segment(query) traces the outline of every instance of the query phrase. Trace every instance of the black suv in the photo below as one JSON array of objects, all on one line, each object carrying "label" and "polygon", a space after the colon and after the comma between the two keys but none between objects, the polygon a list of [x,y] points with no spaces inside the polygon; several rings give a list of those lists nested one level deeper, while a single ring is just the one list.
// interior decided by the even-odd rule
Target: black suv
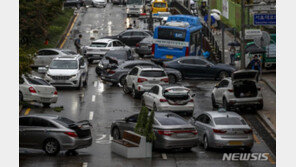
[{"label": "black suv", "polygon": [[80,8],[82,5],[83,7],[85,2],[84,1],[86,0],[65,0],[64,5],[64,7],[75,7]]}]

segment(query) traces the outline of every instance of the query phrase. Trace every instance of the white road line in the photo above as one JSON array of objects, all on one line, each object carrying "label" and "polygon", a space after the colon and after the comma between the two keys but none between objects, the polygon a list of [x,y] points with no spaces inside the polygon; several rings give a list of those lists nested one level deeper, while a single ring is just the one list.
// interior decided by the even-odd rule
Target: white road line
[{"label": "white road line", "polygon": [[167,159],[167,155],[164,153],[162,153],[162,158],[166,160]]},{"label": "white road line", "polygon": [[83,162],[82,167],[87,167],[88,165],[88,163],[87,162]]},{"label": "white road line", "polygon": [[110,141],[114,139],[113,138],[110,133],[109,138]]},{"label": "white road line", "polygon": [[89,120],[92,120],[93,118],[94,112],[92,111],[90,111],[89,116]]},{"label": "white road line", "polygon": [[97,87],[97,81],[94,82],[94,87]]},{"label": "white road line", "polygon": [[94,102],[96,97],[94,94],[92,97],[92,102]]},{"label": "white road line", "polygon": [[98,141],[99,141],[105,138],[106,137],[105,133],[104,135],[101,135],[103,136],[95,140]]}]

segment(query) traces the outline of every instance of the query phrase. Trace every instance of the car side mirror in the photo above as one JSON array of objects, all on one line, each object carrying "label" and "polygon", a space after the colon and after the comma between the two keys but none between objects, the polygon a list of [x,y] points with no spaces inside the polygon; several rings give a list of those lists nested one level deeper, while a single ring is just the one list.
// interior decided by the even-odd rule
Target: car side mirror
[{"label": "car side mirror", "polygon": [[43,74],[44,74],[48,71],[48,67],[38,67],[38,73]]}]

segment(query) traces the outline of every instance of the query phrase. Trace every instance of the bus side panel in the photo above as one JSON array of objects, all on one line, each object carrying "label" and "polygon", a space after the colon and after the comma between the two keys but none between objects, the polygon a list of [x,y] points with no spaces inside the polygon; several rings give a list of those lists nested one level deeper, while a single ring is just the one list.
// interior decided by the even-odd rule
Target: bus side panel
[{"label": "bus side panel", "polygon": [[159,59],[166,59],[164,60],[174,59],[185,56],[186,49],[185,47],[181,48],[183,49],[175,48],[159,47],[156,43],[155,46],[155,51],[154,58]]}]

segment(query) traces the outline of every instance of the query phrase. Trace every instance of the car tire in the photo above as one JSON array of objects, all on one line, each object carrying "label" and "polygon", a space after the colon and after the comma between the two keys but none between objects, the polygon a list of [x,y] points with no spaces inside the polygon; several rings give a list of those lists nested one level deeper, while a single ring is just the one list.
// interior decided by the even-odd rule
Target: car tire
[{"label": "car tire", "polygon": [[156,104],[154,102],[153,106],[153,110],[154,112],[158,111]]},{"label": "car tire", "polygon": [[123,92],[126,94],[130,94],[131,92],[127,85],[126,81],[123,86]]},{"label": "car tire", "polygon": [[93,63],[93,60],[88,59],[88,63],[91,64]]},{"label": "car tire", "polygon": [[83,83],[83,87],[87,87],[88,75],[88,73],[86,73],[86,77],[84,82]]},{"label": "car tire", "polygon": [[257,110],[262,110],[264,105],[263,106],[263,102],[258,105],[257,106]]},{"label": "car tire", "polygon": [[204,150],[209,150],[209,145],[207,136],[205,135],[203,139],[203,146]]},{"label": "car tire", "polygon": [[224,78],[229,77],[229,73],[225,71],[221,71],[218,73],[217,80],[222,80]]},{"label": "car tire", "polygon": [[124,75],[119,79],[119,83],[123,86],[126,81],[126,75]]},{"label": "car tire", "polygon": [[49,108],[51,103],[42,103],[44,108]]},{"label": "car tire", "polygon": [[46,154],[53,156],[53,155],[57,155],[59,153],[60,149],[60,145],[58,141],[56,139],[50,138],[51,139],[47,139],[45,142],[44,140],[43,149],[44,150]]},{"label": "car tire", "polygon": [[22,92],[19,91],[19,102],[22,102],[23,100],[23,96]]},{"label": "car tire", "polygon": [[120,131],[118,127],[114,127],[112,131],[112,136],[114,140],[118,140],[121,139],[120,135]]},{"label": "car tire", "polygon": [[212,105],[213,109],[214,109],[218,108],[218,104],[217,106],[214,95],[212,93],[211,97],[212,101]]},{"label": "car tire", "polygon": [[170,74],[169,76],[168,74],[169,83],[172,84],[176,83],[177,81],[177,79],[175,75]]},{"label": "car tire", "polygon": [[133,86],[131,94],[134,99],[138,98],[139,94],[137,90],[136,90],[134,86]]},{"label": "car tire", "polygon": [[230,111],[230,106],[227,101],[226,98],[223,98],[223,107],[226,111]]},{"label": "car tire", "polygon": [[76,87],[77,90],[81,90],[83,85],[81,78],[80,79],[77,89]]},{"label": "car tire", "polygon": [[98,65],[95,70],[98,76],[101,76],[101,70],[100,72]]}]

